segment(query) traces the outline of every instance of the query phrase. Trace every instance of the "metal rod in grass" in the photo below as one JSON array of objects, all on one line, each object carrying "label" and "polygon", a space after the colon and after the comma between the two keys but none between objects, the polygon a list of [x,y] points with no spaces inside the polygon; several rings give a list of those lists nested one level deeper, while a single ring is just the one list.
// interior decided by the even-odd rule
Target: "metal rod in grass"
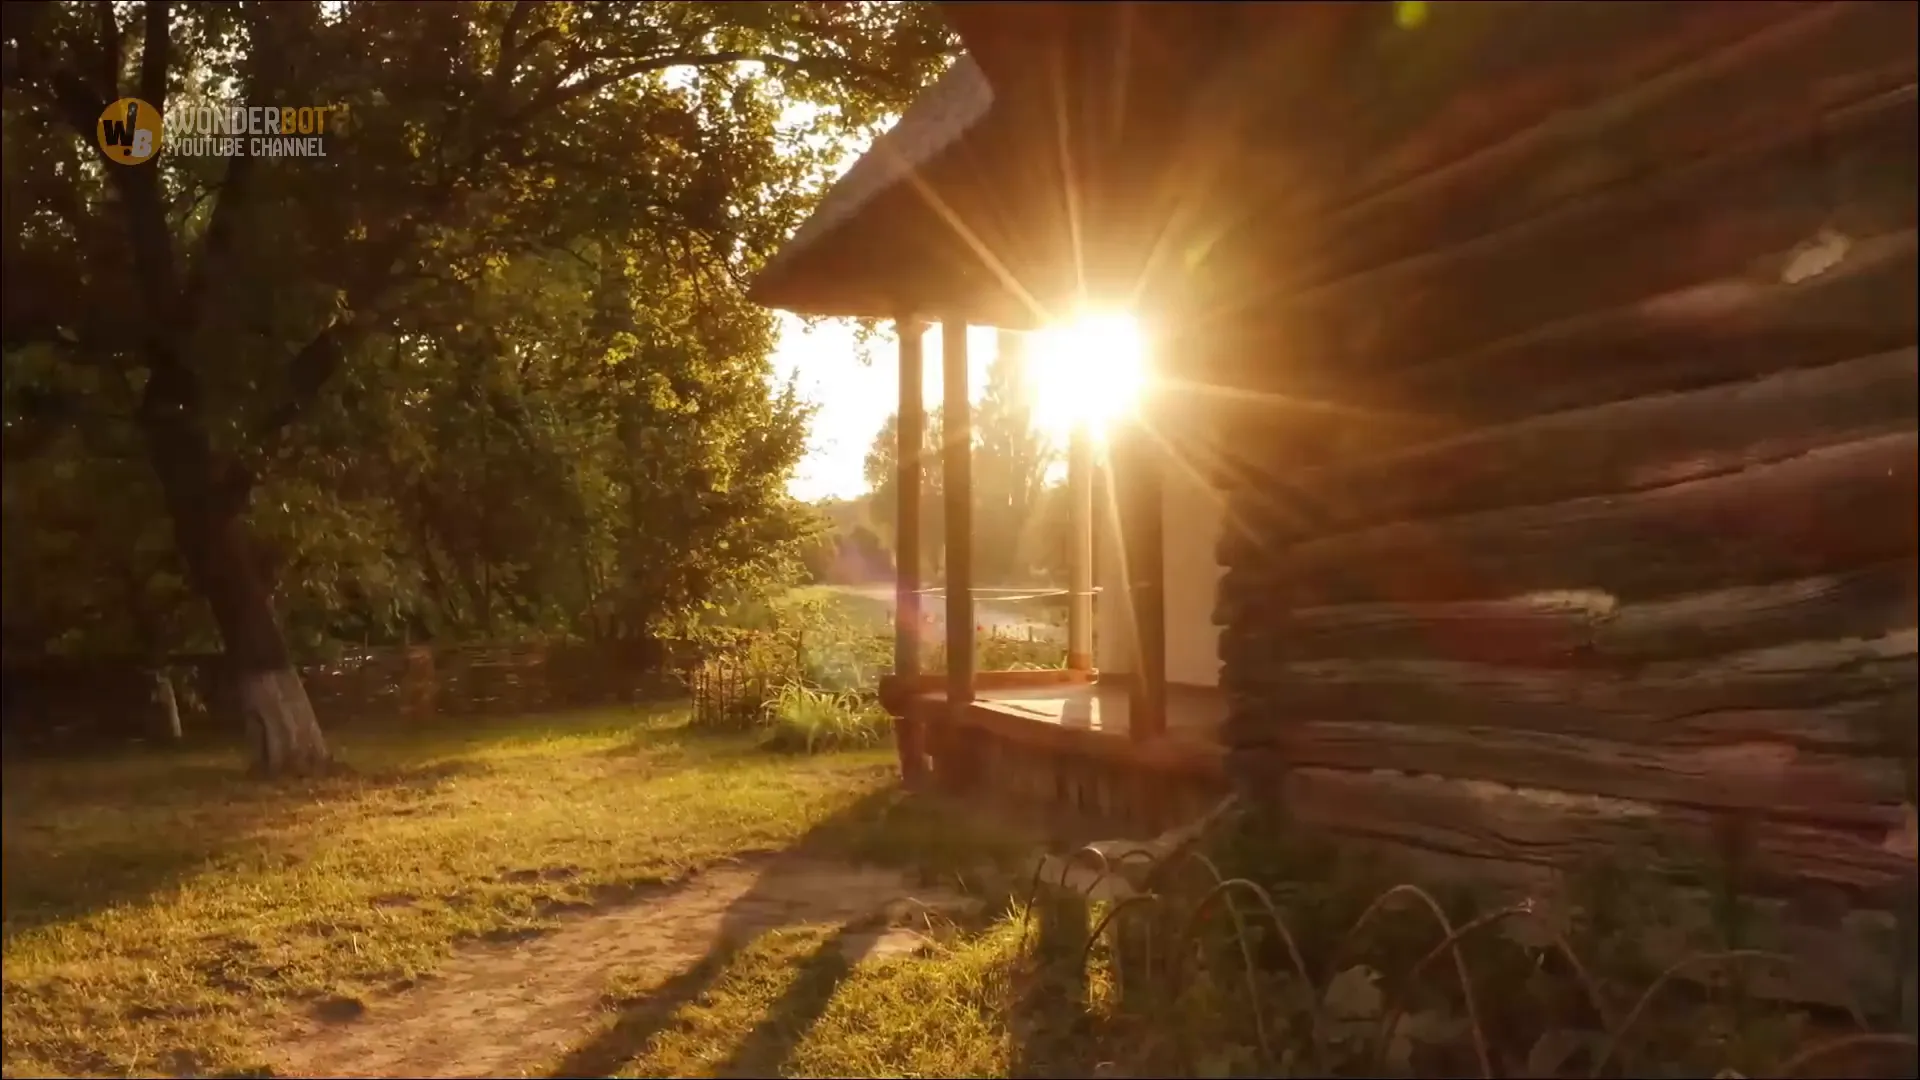
[{"label": "metal rod in grass", "polygon": [[[1513,915],[1532,911],[1531,901],[1526,901],[1483,915],[1456,929],[1432,895],[1417,885],[1401,884],[1388,889],[1363,913],[1361,920],[1366,920],[1392,896],[1403,895],[1419,899],[1443,930],[1443,939],[1404,973],[1398,986],[1390,990],[1376,1042],[1374,1068],[1376,1072],[1383,1068],[1385,1055],[1400,1016],[1395,991],[1409,985],[1431,960],[1444,951],[1451,953],[1461,987],[1474,1047],[1483,1077],[1493,1077],[1490,1054],[1481,1024],[1469,970],[1458,943],[1465,934]],[[1349,931],[1348,938],[1356,934],[1362,922],[1356,921],[1355,927]]]},{"label": "metal rod in grass", "polygon": [[1818,1060],[1849,1049],[1873,1048],[1902,1048],[1920,1052],[1920,1041],[1906,1034],[1862,1032],[1834,1038],[1808,1047],[1781,1062],[1769,1075],[1784,1078],[1794,1076],[1803,1068]]},{"label": "metal rod in grass", "polygon": [[[1075,850],[1062,859],[1057,887],[1064,890],[1066,877],[1076,860],[1085,855],[1091,855],[1097,860],[1102,875],[1108,870],[1110,865],[1106,855],[1093,845],[1087,845]],[[1037,860],[1030,882],[1028,900],[1023,914],[1020,947],[1024,949],[1034,906],[1038,899],[1042,875],[1045,868],[1045,859]]]},{"label": "metal rod in grass", "polygon": [[1752,961],[1792,964],[1792,959],[1779,953],[1760,950],[1731,950],[1719,952],[1694,953],[1680,959],[1669,966],[1647,986],[1618,1028],[1609,1033],[1609,1038],[1588,1074],[1591,1078],[1598,1078],[1617,1052],[1625,1037],[1661,990],[1684,970],[1697,966]]},{"label": "metal rod in grass", "polygon": [[1235,889],[1250,891],[1266,911],[1278,932],[1299,976],[1307,988],[1312,1013],[1314,1050],[1319,1061],[1325,1062],[1325,1027],[1319,992],[1298,948],[1293,934],[1267,891],[1260,885],[1246,878],[1232,878],[1220,882],[1201,897],[1189,917],[1171,961],[1170,984],[1177,989],[1182,973],[1182,965],[1209,905],[1217,897],[1227,897],[1229,910],[1233,915],[1238,939],[1246,967],[1250,993],[1256,1013],[1256,1031],[1268,1061],[1272,1060],[1271,1049],[1267,1042],[1254,984],[1251,950],[1245,939],[1244,925],[1229,895]]}]

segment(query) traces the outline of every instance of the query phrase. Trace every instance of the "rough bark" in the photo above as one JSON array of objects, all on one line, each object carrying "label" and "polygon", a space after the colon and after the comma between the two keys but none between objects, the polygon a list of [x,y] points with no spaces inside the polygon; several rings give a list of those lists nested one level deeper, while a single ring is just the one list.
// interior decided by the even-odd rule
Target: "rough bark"
[{"label": "rough bark", "polygon": [[1642,492],[1371,528],[1300,543],[1255,563],[1229,567],[1221,593],[1265,593],[1287,607],[1378,601],[1418,602],[1501,597],[1548,590],[1595,589],[1630,599],[1827,573],[1911,556],[1920,546],[1916,531],[1916,454],[1920,454],[1920,437],[1908,432],[1834,446],[1784,462]]}]

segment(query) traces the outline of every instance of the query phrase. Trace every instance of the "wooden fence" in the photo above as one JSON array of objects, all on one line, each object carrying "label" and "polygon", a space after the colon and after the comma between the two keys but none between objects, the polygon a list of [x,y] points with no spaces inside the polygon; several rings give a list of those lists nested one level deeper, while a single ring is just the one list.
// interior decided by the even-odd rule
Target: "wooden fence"
[{"label": "wooden fence", "polygon": [[[572,707],[619,704],[677,691],[681,681],[669,649],[594,645],[536,644],[390,647],[359,650],[300,668],[321,725],[330,728],[418,723],[434,718],[508,714]],[[0,726],[8,750],[67,749],[166,737],[169,727],[153,664],[129,658],[36,658],[6,662]],[[166,663],[187,737],[227,734],[239,730],[240,723],[220,656],[171,657]]]}]

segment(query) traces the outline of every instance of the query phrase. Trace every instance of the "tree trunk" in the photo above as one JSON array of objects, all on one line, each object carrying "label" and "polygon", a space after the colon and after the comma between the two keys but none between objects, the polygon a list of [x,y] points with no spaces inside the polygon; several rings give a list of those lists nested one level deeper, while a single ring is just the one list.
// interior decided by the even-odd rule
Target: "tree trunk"
[{"label": "tree trunk", "polygon": [[172,742],[179,742],[184,738],[177,698],[169,671],[162,667],[154,670],[155,688],[155,695],[167,725],[167,735]]},{"label": "tree trunk", "polygon": [[196,587],[208,603],[223,642],[226,659],[244,721],[255,773],[269,777],[318,775],[330,765],[329,750],[297,670],[293,667],[256,546],[244,515],[246,488],[224,491],[212,479],[216,474],[191,431],[156,423],[147,434],[174,528],[176,542]]}]

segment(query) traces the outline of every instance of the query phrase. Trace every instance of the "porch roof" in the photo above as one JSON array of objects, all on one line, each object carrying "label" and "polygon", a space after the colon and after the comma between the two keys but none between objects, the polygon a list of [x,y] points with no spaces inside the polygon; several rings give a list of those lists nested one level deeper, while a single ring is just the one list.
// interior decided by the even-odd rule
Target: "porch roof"
[{"label": "porch roof", "polygon": [[[748,297],[756,303],[811,316],[956,318],[1014,329],[1033,328],[1086,292],[1084,237],[1094,159],[1104,148],[1093,135],[1089,102],[1111,83],[1191,87],[1200,80],[1142,78],[1144,72],[1172,75],[1183,47],[1235,18],[1244,4],[1077,4],[999,1],[939,4],[968,51],[827,191],[818,209],[753,280]],[[1160,93],[1162,107],[1181,95]]]}]

